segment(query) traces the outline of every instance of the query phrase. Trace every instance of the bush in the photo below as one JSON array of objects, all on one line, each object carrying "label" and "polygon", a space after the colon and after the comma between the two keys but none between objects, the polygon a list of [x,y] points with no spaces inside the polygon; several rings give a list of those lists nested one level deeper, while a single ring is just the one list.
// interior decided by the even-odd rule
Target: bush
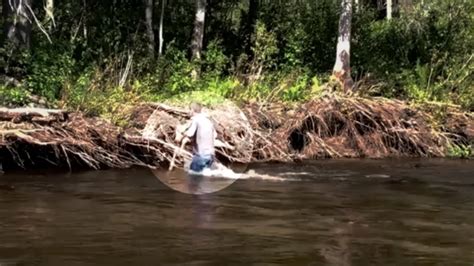
[{"label": "bush", "polygon": [[221,42],[218,40],[212,40],[206,48],[206,49],[203,53],[203,59],[202,63],[201,70],[204,74],[204,79],[209,78],[213,79],[220,77],[224,74],[229,74],[226,71],[230,62],[229,58],[223,53],[224,48],[221,46]]},{"label": "bush", "polygon": [[464,159],[470,158],[474,155],[473,150],[474,152],[474,147],[471,145],[465,145],[461,144],[459,145],[450,145],[448,148],[448,155],[449,157],[458,158],[466,158]]},{"label": "bush", "polygon": [[91,68],[72,83],[66,85],[62,94],[61,103],[63,108],[79,110],[90,116],[99,116],[108,120],[117,125],[124,125],[127,123],[130,110],[142,101],[147,99],[148,91],[144,90],[138,81],[134,84],[123,87],[118,86],[112,82],[109,82],[109,76],[104,78],[104,74],[100,68]]},{"label": "bush", "polygon": [[185,52],[179,50],[171,44],[166,51],[166,52],[158,61],[155,68],[148,74],[143,77],[143,86],[154,93],[162,95],[166,95],[170,97],[177,94],[195,89],[193,80],[191,76],[192,70],[194,69],[194,65],[186,58]]},{"label": "bush", "polygon": [[12,87],[1,85],[0,86],[0,106],[21,106],[27,104],[29,100],[29,97],[30,93],[22,87]]},{"label": "bush", "polygon": [[27,87],[35,94],[45,97],[51,101],[58,99],[65,84],[72,76],[74,70],[75,62],[70,53],[62,47],[60,45],[54,46],[48,44],[44,44],[44,46],[39,46],[33,51],[28,68]]}]

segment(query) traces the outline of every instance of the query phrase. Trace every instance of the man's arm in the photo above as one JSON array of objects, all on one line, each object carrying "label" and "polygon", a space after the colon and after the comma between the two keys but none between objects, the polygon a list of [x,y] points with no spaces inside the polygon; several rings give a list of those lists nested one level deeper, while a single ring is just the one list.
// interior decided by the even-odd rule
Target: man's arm
[{"label": "man's arm", "polygon": [[186,137],[191,138],[194,136],[197,130],[197,122],[193,119],[191,122],[191,123],[190,127],[186,130],[185,135]]},{"label": "man's arm", "polygon": [[184,124],[177,127],[176,132],[175,142],[177,142],[177,143],[185,141],[185,142],[189,142],[189,138],[193,137],[197,128],[196,124],[193,119],[192,121],[189,121]]}]

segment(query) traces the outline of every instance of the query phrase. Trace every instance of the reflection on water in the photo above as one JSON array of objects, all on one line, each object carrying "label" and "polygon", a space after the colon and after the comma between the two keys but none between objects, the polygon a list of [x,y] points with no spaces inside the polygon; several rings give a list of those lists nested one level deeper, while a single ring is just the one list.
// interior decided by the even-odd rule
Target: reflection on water
[{"label": "reflection on water", "polygon": [[[151,171],[155,176],[168,187],[183,193],[199,195],[216,192],[226,188],[235,182],[238,178],[226,178],[225,176],[217,177],[211,177],[199,175],[194,175],[188,174],[184,169],[175,169],[172,171],[168,171],[165,169],[157,169]],[[247,169],[247,165],[239,164],[235,164],[229,166],[232,171],[236,173],[243,173]]]},{"label": "reflection on water", "polygon": [[214,194],[190,195],[177,192],[158,181],[150,171],[141,169],[63,174],[36,173],[32,174],[19,173],[0,176],[0,265],[130,265],[189,264],[244,265],[248,264],[335,265],[472,265],[474,261],[474,162],[432,160],[428,161],[359,161],[324,161],[295,165],[261,165],[253,167],[257,172],[291,178],[294,182],[275,182],[257,179],[238,180],[227,188]]}]

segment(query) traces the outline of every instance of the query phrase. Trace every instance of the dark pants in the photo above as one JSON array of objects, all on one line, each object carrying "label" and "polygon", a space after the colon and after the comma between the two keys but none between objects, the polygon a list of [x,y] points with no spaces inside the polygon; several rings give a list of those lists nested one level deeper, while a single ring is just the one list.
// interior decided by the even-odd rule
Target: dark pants
[{"label": "dark pants", "polygon": [[190,167],[191,170],[197,172],[201,172],[205,167],[210,168],[214,160],[214,156],[212,155],[204,155],[194,154],[192,160]]}]

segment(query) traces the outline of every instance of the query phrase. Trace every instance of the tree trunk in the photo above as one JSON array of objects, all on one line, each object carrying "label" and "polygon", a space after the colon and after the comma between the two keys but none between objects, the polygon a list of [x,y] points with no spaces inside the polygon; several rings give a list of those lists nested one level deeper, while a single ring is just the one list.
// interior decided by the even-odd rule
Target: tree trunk
[{"label": "tree trunk", "polygon": [[54,0],[46,0],[46,4],[44,8],[46,13],[45,20],[45,24],[52,22],[48,25],[48,29],[51,30],[52,26],[55,26],[54,13]]},{"label": "tree trunk", "polygon": [[392,11],[393,5],[392,0],[386,0],[386,4],[387,20],[391,20],[392,18]]},{"label": "tree trunk", "polygon": [[196,0],[196,10],[193,35],[191,45],[192,55],[192,59],[195,60],[200,60],[201,58],[202,49],[204,32],[206,5],[206,0]]},{"label": "tree trunk", "polygon": [[145,10],[146,26],[146,30],[148,38],[148,42],[147,47],[148,45],[149,56],[154,59],[155,47],[155,38],[153,28],[153,14],[154,0],[145,0]]},{"label": "tree trunk", "polygon": [[337,48],[336,61],[333,70],[333,74],[336,78],[342,85],[345,92],[352,90],[353,81],[352,80],[350,70],[350,52],[351,30],[352,8],[352,0],[341,0],[341,7],[342,11],[340,16],[339,25],[339,35],[338,39]]},{"label": "tree trunk", "polygon": [[354,1],[355,5],[355,9],[357,13],[358,12],[360,11],[360,0],[356,0]]},{"label": "tree trunk", "polygon": [[14,45],[15,48],[24,48],[29,49],[30,45],[32,24],[33,18],[31,18],[30,13],[28,5],[30,8],[33,0],[2,0],[3,4],[2,8],[4,19],[4,41],[7,41]]},{"label": "tree trunk", "polygon": [[249,55],[252,53],[252,48],[251,50],[252,44],[251,37],[255,30],[256,20],[257,22],[259,4],[259,0],[249,0],[249,6],[247,19],[245,27],[245,33],[244,31],[245,37],[245,53]]},{"label": "tree trunk", "polygon": [[159,34],[159,56],[163,55],[162,54],[163,45],[164,41],[163,34],[163,25],[164,13],[166,2],[166,0],[162,0],[161,3],[161,13],[160,17]]}]

